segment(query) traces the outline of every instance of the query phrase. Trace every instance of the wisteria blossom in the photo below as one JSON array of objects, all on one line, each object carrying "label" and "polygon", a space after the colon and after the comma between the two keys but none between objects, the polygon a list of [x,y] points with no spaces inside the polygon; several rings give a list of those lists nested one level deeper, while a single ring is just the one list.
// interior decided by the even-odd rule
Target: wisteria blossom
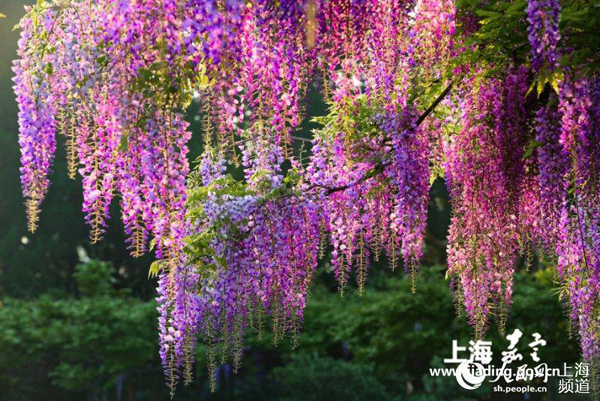
[{"label": "wisteria blossom", "polygon": [[534,0],[528,2],[527,11],[527,19],[529,23],[528,30],[528,38],[531,46],[532,60],[532,66],[536,71],[545,65],[552,70],[558,65],[558,43],[560,39],[559,24],[559,19],[561,6],[559,0]]},{"label": "wisteria blossom", "polygon": [[[81,177],[84,211],[92,242],[102,240],[112,202],[119,202],[129,249],[134,257],[153,249],[157,259],[150,270],[158,279],[160,357],[170,389],[192,380],[195,347],[200,336],[205,343],[212,387],[216,386],[215,367],[230,358],[236,371],[243,356],[246,331],[271,328],[276,343],[288,335],[296,345],[311,284],[321,259],[328,262],[343,294],[355,279],[361,295],[374,260],[409,273],[416,291],[419,267],[425,249],[430,183],[443,177],[453,206],[448,238],[448,277],[478,339],[484,336],[494,317],[502,331],[512,303],[513,276],[521,260],[543,252],[554,264],[571,323],[577,331],[586,362],[600,359],[600,77],[594,73],[592,55],[573,68],[561,68],[561,56],[572,56],[573,49],[561,45],[572,31],[561,32],[561,1],[548,0],[495,4],[500,11],[461,12],[453,0],[396,1],[392,0],[167,0],[73,0],[39,2],[23,17],[14,79],[19,111],[22,184],[30,231],[40,223],[40,206],[48,190],[58,135],[64,136],[70,178]],[[484,50],[472,39],[496,20],[514,15],[528,28],[524,46],[493,48],[503,59],[474,58]],[[202,125],[202,154],[190,169],[188,143],[192,135],[185,115],[193,99],[199,102]],[[319,95],[327,113],[307,120],[309,97]],[[312,123],[311,138],[299,136],[300,129]]]}]

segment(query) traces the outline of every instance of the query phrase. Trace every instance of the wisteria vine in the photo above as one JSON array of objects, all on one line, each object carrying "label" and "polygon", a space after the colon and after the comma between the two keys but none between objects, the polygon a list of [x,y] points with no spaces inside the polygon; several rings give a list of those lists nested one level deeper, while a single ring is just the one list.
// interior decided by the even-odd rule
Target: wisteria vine
[{"label": "wisteria vine", "polygon": [[[300,332],[307,295],[320,258],[328,255],[342,293],[353,275],[362,294],[371,262],[385,258],[393,268],[400,266],[412,277],[414,291],[424,246],[430,185],[439,176],[445,177],[453,209],[448,241],[448,272],[454,292],[479,338],[484,335],[494,315],[502,331],[510,309],[514,272],[520,260],[541,252],[553,258],[571,322],[579,333],[584,359],[596,363],[600,358],[600,80],[589,58],[564,69],[559,61],[577,59],[575,47],[562,43],[578,33],[561,29],[561,4],[552,0],[503,2],[500,11],[457,10],[453,0],[253,0],[183,0],[153,1],[117,0],[41,0],[23,17],[14,79],[19,109],[22,184],[30,231],[38,226],[40,206],[48,190],[57,135],[64,137],[70,178],[81,177],[84,197],[83,207],[93,243],[102,239],[112,200],[119,198],[129,249],[137,257],[154,247],[157,258],[150,271],[158,276],[160,355],[169,385],[174,389],[180,379],[191,381],[194,350],[199,334],[207,345],[210,377],[214,389],[217,361],[231,357],[236,371],[243,355],[244,333],[251,327],[261,332],[270,323],[276,343],[288,334],[295,340]],[[467,38],[486,38],[485,29],[504,16],[528,23],[526,43],[513,48],[510,58],[492,62],[474,57],[483,45]],[[200,101],[203,126],[203,152],[196,169],[189,171],[187,142],[192,136],[184,116],[194,96]],[[295,135],[305,118],[308,94],[318,89],[329,112],[313,120],[320,125],[309,139]],[[243,169],[243,179],[233,179],[232,168]],[[523,60],[518,60],[518,49],[529,48]],[[307,143],[311,151],[297,151]]]}]

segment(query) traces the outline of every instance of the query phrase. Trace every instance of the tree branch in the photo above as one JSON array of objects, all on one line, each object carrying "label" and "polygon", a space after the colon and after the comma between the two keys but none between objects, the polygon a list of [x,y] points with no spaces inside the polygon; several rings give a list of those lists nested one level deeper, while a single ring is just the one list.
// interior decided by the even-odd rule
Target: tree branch
[{"label": "tree branch", "polygon": [[416,126],[419,126],[433,111],[441,102],[447,95],[451,90],[453,85],[452,81],[446,88],[434,101],[419,117],[416,122]]},{"label": "tree branch", "polygon": [[292,136],[292,139],[303,142],[312,142],[312,139],[308,138],[305,138],[297,136]]},{"label": "tree branch", "polygon": [[[369,179],[374,177],[383,172],[389,163],[380,162],[372,169],[366,173],[359,179],[352,183],[326,189],[328,190],[324,193],[328,196],[334,193],[345,190],[351,187],[361,183]],[[446,88],[434,101],[419,117],[416,122],[415,128],[419,126],[434,110],[448,94],[451,90],[453,85],[451,82]],[[315,185],[312,187],[323,187],[321,186]]]},{"label": "tree branch", "polygon": [[331,188],[326,191],[326,195],[328,196],[336,192],[342,191],[356,185],[376,176],[377,175],[383,172],[385,168],[389,163],[379,163],[371,170],[366,173],[358,180],[353,183],[343,185]]}]

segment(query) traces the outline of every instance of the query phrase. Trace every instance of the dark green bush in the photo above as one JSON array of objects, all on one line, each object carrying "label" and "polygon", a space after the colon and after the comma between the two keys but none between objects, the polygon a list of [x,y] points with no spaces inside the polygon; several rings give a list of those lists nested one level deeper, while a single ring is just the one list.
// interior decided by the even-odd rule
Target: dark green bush
[{"label": "dark green bush", "polygon": [[389,398],[384,385],[377,380],[372,366],[356,364],[343,360],[298,353],[286,365],[274,369],[271,375],[273,380],[271,384],[277,399],[284,401],[303,401],[334,400],[359,401],[367,399],[376,400],[383,400]]}]

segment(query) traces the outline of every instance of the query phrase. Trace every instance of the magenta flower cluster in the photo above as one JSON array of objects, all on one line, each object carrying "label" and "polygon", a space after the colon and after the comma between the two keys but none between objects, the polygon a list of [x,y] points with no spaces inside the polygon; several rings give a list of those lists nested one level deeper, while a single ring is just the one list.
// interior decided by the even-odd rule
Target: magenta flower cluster
[{"label": "magenta flower cluster", "polygon": [[491,79],[476,90],[468,84],[460,96],[461,130],[445,144],[446,176],[454,213],[452,217],[448,240],[448,273],[458,277],[454,284],[459,298],[464,300],[466,313],[478,336],[485,331],[491,311],[500,319],[511,303],[513,273],[520,244],[527,240],[523,227],[530,215],[519,206],[532,207],[531,194],[522,160],[522,137],[526,130],[527,121],[524,106],[527,89],[528,70],[524,67],[510,72],[503,81]]}]

